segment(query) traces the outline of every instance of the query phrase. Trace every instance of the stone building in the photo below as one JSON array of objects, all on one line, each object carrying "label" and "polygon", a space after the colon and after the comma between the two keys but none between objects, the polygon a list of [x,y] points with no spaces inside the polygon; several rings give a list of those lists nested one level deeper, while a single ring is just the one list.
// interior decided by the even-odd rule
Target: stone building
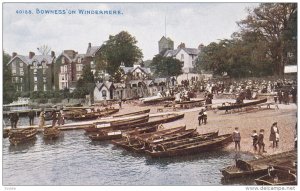
[{"label": "stone building", "polygon": [[85,54],[79,54],[73,50],[65,50],[57,57],[55,65],[56,70],[55,77],[56,75],[55,81],[56,89],[57,89],[61,90],[66,88],[71,90],[75,88],[77,80],[82,76],[82,71],[84,63],[84,58]]},{"label": "stone building", "polygon": [[44,91],[55,90],[54,79],[54,72],[55,54],[52,50],[51,55],[37,55],[33,52],[29,52],[29,56],[19,55],[16,52],[12,53],[12,57],[8,64],[11,68],[12,76],[12,82],[15,86],[17,91],[20,92]]},{"label": "stone building", "polygon": [[164,36],[159,40],[158,44],[159,46],[159,54],[163,54],[165,51],[170,50],[174,50],[174,43],[168,36],[168,38]]}]

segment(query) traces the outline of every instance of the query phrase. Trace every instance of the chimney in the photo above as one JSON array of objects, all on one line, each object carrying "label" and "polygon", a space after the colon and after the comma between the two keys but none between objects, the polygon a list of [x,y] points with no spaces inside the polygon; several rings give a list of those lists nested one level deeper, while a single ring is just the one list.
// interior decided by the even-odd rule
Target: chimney
[{"label": "chimney", "polygon": [[89,41],[88,46],[88,48],[91,48],[91,43]]},{"label": "chimney", "polygon": [[32,59],[34,57],[35,53],[33,52],[29,52],[29,59]]},{"label": "chimney", "polygon": [[181,43],[178,47],[178,48],[182,48],[180,49],[185,48],[185,43]]},{"label": "chimney", "polygon": [[53,51],[51,51],[51,57],[54,58],[55,56],[55,52]]},{"label": "chimney", "polygon": [[204,47],[205,46],[201,43],[198,47],[198,51],[199,49],[201,51]]},{"label": "chimney", "polygon": [[17,53],[15,52],[12,53],[12,57],[13,59],[16,55],[17,57]]}]

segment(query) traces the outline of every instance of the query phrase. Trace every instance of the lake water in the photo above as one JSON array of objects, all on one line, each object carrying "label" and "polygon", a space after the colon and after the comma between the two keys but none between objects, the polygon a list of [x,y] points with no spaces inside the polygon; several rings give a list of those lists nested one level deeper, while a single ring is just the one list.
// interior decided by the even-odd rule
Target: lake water
[{"label": "lake water", "polygon": [[[58,140],[45,142],[41,133],[37,135],[37,139],[25,145],[11,146],[8,139],[3,139],[3,185],[8,186],[8,185],[21,186],[28,185],[32,186],[41,185],[83,185],[87,186],[94,185],[98,186],[105,185],[251,185],[255,184],[253,180],[249,179],[234,180],[229,182],[224,181],[219,170],[234,163],[235,156],[234,152],[222,151],[218,151],[202,153],[195,155],[172,158],[154,159],[142,154],[132,153],[107,142],[93,142],[85,135],[83,130],[76,130],[72,131],[65,131]],[[250,159],[252,157],[242,154],[242,159]],[[26,119],[20,119],[25,121],[28,123]]]}]

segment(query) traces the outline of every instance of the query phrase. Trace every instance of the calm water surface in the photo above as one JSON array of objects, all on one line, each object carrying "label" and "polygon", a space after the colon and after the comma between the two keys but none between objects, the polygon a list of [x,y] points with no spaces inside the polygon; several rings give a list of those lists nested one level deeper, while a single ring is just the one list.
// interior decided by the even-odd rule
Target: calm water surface
[{"label": "calm water surface", "polygon": [[[236,180],[229,182],[222,179],[222,175],[219,170],[226,166],[234,163],[235,154],[232,152],[222,151],[218,151],[174,158],[157,159],[153,159],[142,154],[136,154],[122,149],[113,145],[108,142],[91,142],[87,135],[84,135],[84,130],[65,131],[58,140],[44,142],[42,134],[38,134],[36,140],[25,145],[11,146],[8,139],[3,139],[3,184],[6,185],[65,185],[94,185],[98,186],[103,185],[252,185],[255,181],[246,179],[240,180]],[[250,159],[250,156],[242,155],[242,159]]]}]

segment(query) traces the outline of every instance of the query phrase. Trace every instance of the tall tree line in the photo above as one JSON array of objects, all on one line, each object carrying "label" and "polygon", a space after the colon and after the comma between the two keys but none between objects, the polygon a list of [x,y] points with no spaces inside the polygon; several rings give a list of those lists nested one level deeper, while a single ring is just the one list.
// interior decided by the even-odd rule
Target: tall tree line
[{"label": "tall tree line", "polygon": [[231,35],[231,39],[225,39],[218,42],[211,43],[202,50],[195,65],[199,73],[207,70],[211,71],[215,74],[222,75],[227,74],[232,77],[262,76],[271,75],[275,75],[282,76],[284,73],[284,65],[297,64],[297,3],[261,3],[258,7],[248,10],[248,16],[237,23],[241,30]]}]

